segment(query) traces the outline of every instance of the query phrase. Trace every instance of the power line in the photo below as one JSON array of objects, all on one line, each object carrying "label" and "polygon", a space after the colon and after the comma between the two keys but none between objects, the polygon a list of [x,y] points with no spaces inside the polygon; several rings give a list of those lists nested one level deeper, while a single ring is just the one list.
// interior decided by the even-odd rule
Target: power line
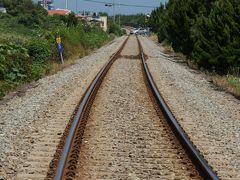
[{"label": "power line", "polygon": [[[124,6],[131,7],[146,8],[150,8],[153,9],[158,7],[153,6],[149,6],[139,5],[127,4],[115,3],[114,5]],[[108,2],[104,1],[106,2],[94,0],[82,0],[85,1],[95,3],[104,4],[108,4],[113,5],[113,3]]]}]

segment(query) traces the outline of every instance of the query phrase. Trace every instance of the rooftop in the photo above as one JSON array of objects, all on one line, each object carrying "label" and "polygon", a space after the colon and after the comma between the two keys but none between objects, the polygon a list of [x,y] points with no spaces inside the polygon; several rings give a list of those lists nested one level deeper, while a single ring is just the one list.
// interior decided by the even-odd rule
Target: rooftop
[{"label": "rooftop", "polygon": [[71,13],[71,10],[65,9],[57,9],[53,10],[48,10],[48,15],[52,15],[56,14],[63,15],[67,15]]}]

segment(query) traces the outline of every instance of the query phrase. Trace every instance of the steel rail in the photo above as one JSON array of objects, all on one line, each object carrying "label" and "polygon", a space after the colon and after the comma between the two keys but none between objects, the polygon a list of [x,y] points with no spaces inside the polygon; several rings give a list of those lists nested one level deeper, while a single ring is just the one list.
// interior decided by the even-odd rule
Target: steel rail
[{"label": "steel rail", "polygon": [[[116,59],[117,59],[129,38],[129,36],[123,43],[117,52],[112,55],[110,59],[99,72],[91,84],[88,88],[83,97],[81,100],[78,110],[72,124],[64,145],[62,153],[57,166],[56,173],[54,179],[57,180],[66,179],[70,179],[74,178],[75,174],[73,171],[75,171],[77,167],[72,167],[71,165],[67,165],[73,144],[73,140],[76,133],[77,133],[77,129],[78,127],[85,115],[84,113],[86,113],[91,105],[93,99],[94,99],[102,81],[106,75],[108,71]],[[65,174],[66,169],[71,169],[68,171],[72,171],[71,173]],[[69,162],[72,163],[76,164],[76,162]],[[81,144],[81,139],[80,142]]]},{"label": "steel rail", "polygon": [[178,122],[170,110],[165,101],[161,95],[154,81],[150,71],[146,62],[146,60],[144,52],[140,41],[137,35],[137,39],[139,46],[141,56],[141,60],[145,76],[146,76],[147,82],[150,89],[156,101],[163,113],[167,121],[175,135],[178,139],[182,145],[195,166],[200,174],[204,179],[207,179],[218,180],[219,178],[209,165],[202,155],[201,155],[199,151],[189,138],[188,136]]}]

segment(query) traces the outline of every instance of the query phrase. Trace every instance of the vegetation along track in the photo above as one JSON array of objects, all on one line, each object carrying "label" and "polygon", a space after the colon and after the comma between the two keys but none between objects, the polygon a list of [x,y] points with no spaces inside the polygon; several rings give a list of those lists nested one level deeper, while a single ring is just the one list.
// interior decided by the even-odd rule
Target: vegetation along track
[{"label": "vegetation along track", "polygon": [[[109,61],[100,71],[82,98],[76,111],[74,116],[67,127],[50,166],[46,179],[73,179],[77,176],[78,179],[126,179],[130,178],[139,179],[155,178],[190,179],[199,179],[200,177],[210,179],[218,179],[218,178],[184,132],[171,113],[157,89],[148,68],[140,41],[133,36],[129,36],[125,41],[119,50],[113,55]],[[118,111],[113,105],[113,110],[109,111],[112,107],[108,107],[115,101],[114,97],[111,98],[112,92],[118,94],[116,84],[120,85],[124,90],[128,88],[128,92],[119,89],[122,93],[118,97],[130,96],[126,99],[122,99],[124,104],[126,100],[128,108],[123,106],[119,111],[121,117],[116,120],[105,114],[113,112],[117,115]],[[104,87],[110,93],[103,98]],[[91,110],[95,97],[97,102],[94,106],[95,110]],[[134,110],[135,114],[127,113],[126,111],[131,111],[131,106]],[[90,147],[91,141],[96,147]],[[110,74],[114,77],[111,82]],[[138,74],[142,70],[143,76]],[[113,64],[120,67],[111,67]],[[105,81],[104,79],[107,74],[109,75]],[[123,49],[128,53],[122,53]],[[145,94],[148,92],[151,98]],[[101,106],[99,111],[96,107]],[[130,52],[135,50],[135,54]],[[150,99],[154,103],[149,103]],[[136,101],[132,105],[131,101]],[[93,133],[96,137],[91,137]],[[111,74],[118,73],[118,75],[113,75]],[[115,85],[112,86],[113,81]]]}]

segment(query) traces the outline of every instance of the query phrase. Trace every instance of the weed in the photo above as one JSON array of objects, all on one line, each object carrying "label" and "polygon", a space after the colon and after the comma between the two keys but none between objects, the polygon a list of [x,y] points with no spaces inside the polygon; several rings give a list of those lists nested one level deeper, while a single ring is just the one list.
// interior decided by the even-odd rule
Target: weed
[{"label": "weed", "polygon": [[[109,35],[97,26],[92,26],[82,23],[75,18],[74,14],[67,16],[53,15],[55,16],[47,16],[47,13],[41,7],[33,5],[31,9],[26,10],[24,6],[20,2],[9,0],[7,6],[9,14],[0,14],[0,97],[20,84],[33,80],[37,80],[45,75],[49,73],[55,72],[63,67],[60,63],[55,40],[56,36],[61,36],[62,40],[64,61],[65,60],[65,65],[72,64],[72,60],[68,62],[68,59],[80,58],[88,54],[92,50],[101,46],[111,39]],[[13,3],[20,3],[23,9],[23,12],[11,5]],[[27,2],[31,5],[31,1]]]}]

